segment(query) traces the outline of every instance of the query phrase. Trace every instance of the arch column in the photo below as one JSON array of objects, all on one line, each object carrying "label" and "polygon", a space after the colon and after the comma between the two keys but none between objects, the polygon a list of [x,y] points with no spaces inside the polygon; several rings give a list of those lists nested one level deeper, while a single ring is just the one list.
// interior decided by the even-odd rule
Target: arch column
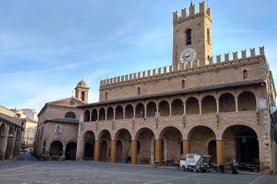
[{"label": "arch column", "polygon": [[199,101],[199,113],[201,116],[202,112],[202,103],[203,102]]},{"label": "arch column", "polygon": [[156,139],[155,142],[155,161],[159,167],[161,164],[161,160],[162,162],[161,157],[161,140]]},{"label": "arch column", "polygon": [[95,144],[94,147],[95,145],[94,150],[94,158],[96,159],[93,159],[97,162],[99,162],[100,158],[100,140],[95,140]]},{"label": "arch column", "polygon": [[239,98],[235,97],[235,111],[238,112],[238,99]]},{"label": "arch column", "polygon": [[116,140],[112,140],[111,143],[111,162],[114,163],[116,162]]},{"label": "arch column", "polygon": [[[5,156],[7,147],[8,137],[8,128],[5,128],[4,134],[2,136],[1,134],[0,141],[0,160],[5,160]],[[4,127],[6,126],[4,125],[3,125]]]},{"label": "arch column", "polygon": [[216,145],[217,161],[217,165],[222,165],[224,162],[224,140],[220,139],[222,140],[216,140]]},{"label": "arch column", "polygon": [[131,163],[133,164],[137,164],[137,140],[132,140],[131,145]]},{"label": "arch column", "polygon": [[183,153],[185,154],[190,153],[190,140],[186,139],[184,140],[183,141]]}]

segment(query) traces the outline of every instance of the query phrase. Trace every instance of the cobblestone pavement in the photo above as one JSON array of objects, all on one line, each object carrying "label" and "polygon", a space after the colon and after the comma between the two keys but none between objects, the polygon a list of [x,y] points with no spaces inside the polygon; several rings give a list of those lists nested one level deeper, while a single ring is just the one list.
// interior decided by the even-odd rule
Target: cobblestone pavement
[{"label": "cobblestone pavement", "polygon": [[236,175],[216,172],[200,173],[187,172],[171,167],[157,167],[127,164],[116,164],[100,162],[84,161],[36,161],[25,160],[21,161],[0,161],[0,183],[7,184],[85,184],[164,184],[231,184],[270,184],[277,183],[277,175],[267,175],[245,172],[241,172]]}]

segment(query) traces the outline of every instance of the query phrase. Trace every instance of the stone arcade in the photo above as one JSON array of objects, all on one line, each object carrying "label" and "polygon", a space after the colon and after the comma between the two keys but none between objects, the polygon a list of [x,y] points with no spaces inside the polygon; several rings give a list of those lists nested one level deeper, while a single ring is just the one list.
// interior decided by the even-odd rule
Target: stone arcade
[{"label": "stone arcade", "polygon": [[272,75],[265,56],[264,47],[260,47],[258,51],[250,49],[249,55],[246,50],[213,58],[212,53],[212,10],[206,7],[206,2],[199,3],[199,11],[196,11],[196,6],[191,4],[188,11],[183,9],[180,17],[176,11],[173,15],[173,57],[171,66],[121,76],[101,81],[99,103],[87,103],[89,87],[83,80],[78,83],[75,96],[46,104],[39,114],[39,122],[36,141],[36,154],[44,159],[91,159],[95,161],[125,162],[129,160],[133,164],[148,164],[169,165],[179,160],[182,155],[188,153],[208,154],[212,156],[211,162],[222,165],[227,157],[236,157],[240,163],[254,163],[259,160],[260,169],[264,172],[276,171],[276,143],[273,138],[276,133],[269,109],[275,105],[276,92]]}]

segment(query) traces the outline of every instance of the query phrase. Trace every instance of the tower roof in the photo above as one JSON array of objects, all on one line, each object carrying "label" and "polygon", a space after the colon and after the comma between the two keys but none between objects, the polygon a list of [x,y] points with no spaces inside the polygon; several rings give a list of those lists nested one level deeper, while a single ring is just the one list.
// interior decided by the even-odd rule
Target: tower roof
[{"label": "tower roof", "polygon": [[82,79],[80,82],[79,81],[76,87],[77,88],[89,88],[86,82]]}]

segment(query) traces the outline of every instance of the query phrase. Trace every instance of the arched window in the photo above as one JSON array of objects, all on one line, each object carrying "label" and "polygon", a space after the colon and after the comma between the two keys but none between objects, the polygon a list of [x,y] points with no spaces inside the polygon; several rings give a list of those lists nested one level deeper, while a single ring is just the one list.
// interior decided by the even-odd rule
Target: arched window
[{"label": "arched window", "polygon": [[89,110],[86,110],[84,114],[84,122],[89,122],[90,120],[90,114]]},{"label": "arched window", "polygon": [[62,133],[62,126],[60,125],[56,125],[55,128],[55,133]]},{"label": "arched window", "polygon": [[141,92],[141,88],[139,86],[137,89],[137,95],[139,96]]},{"label": "arched window", "polygon": [[81,101],[84,101],[85,99],[85,94],[82,90],[81,95]]},{"label": "arched window", "polygon": [[105,96],[105,100],[109,99],[108,98],[108,93],[106,91]]},{"label": "arched window", "polygon": [[76,119],[76,116],[74,112],[68,112],[65,114],[65,118],[74,119]]},{"label": "arched window", "polygon": [[187,29],[185,33],[186,37],[185,43],[187,44],[185,45],[191,45],[192,43],[192,29]]},{"label": "arched window", "polygon": [[247,75],[248,73],[246,69],[244,70],[243,71],[243,80],[246,80],[247,79]]},{"label": "arched window", "polygon": [[186,80],[182,79],[181,84],[181,88],[184,89],[185,87],[185,81]]}]

